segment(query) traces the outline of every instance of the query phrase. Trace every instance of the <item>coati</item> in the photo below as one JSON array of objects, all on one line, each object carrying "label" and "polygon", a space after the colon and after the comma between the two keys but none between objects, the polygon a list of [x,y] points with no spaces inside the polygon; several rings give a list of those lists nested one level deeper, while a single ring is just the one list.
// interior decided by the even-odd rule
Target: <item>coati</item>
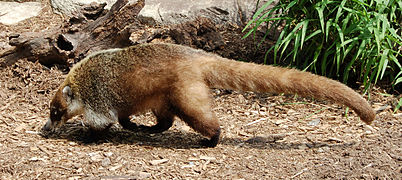
[{"label": "coati", "polygon": [[[171,127],[175,116],[180,118],[196,131],[207,137],[201,144],[208,147],[215,147],[219,141],[220,127],[217,119],[211,109],[211,99],[208,88],[218,88],[245,91],[287,93],[295,93],[301,96],[331,100],[347,106],[353,109],[365,123],[370,124],[375,118],[375,113],[366,100],[350,88],[339,82],[320,76],[292,69],[240,62],[226,59],[210,53],[179,45],[160,43],[143,44],[121,49],[113,49],[101,51],[88,56],[73,67],[55,94],[50,105],[50,117],[43,130],[48,131],[58,127],[74,116],[83,113],[89,127],[95,131],[101,131],[108,128],[111,124],[118,122],[126,129],[156,133],[164,131]],[[130,121],[129,116],[151,109],[157,120],[156,125],[150,127],[136,124]]]}]

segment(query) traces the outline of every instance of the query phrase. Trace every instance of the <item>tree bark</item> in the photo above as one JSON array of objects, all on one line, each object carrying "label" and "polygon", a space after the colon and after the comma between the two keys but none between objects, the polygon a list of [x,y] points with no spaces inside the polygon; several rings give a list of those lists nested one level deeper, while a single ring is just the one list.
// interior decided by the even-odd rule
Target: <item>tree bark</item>
[{"label": "tree bark", "polygon": [[12,50],[4,53],[0,55],[0,65],[4,67],[15,63],[18,59],[27,58],[34,61],[38,60],[42,64],[46,65],[75,63],[90,53],[104,49],[124,47],[131,45],[130,37],[131,33],[143,27],[137,17],[138,14],[145,4],[144,0],[139,0],[131,3],[127,0],[118,0],[109,11],[102,9],[106,4],[91,4],[84,7],[80,13],[73,17],[60,28],[56,28],[43,33],[31,33],[17,34],[9,37],[9,44],[16,47]]}]

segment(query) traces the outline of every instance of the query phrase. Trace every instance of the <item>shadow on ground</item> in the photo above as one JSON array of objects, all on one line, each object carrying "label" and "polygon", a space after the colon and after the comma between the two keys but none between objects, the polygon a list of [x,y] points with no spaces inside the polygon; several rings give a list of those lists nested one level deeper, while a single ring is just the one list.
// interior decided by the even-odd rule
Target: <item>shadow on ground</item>
[{"label": "shadow on ground", "polygon": [[[123,129],[119,126],[112,126],[106,134],[98,141],[90,143],[85,142],[86,137],[89,136],[89,132],[88,128],[79,123],[68,123],[53,133],[41,133],[42,138],[57,139],[65,139],[76,142],[83,145],[96,145],[104,143],[123,144],[134,144],[142,146],[149,146],[173,149],[182,149],[205,148],[198,143],[205,137],[197,133],[173,130],[169,130],[158,134],[151,134],[140,132],[134,132]],[[278,138],[277,135],[268,135],[263,137],[253,137],[246,140],[238,138],[233,138],[221,137],[221,140],[219,144],[233,146],[237,146],[246,148],[265,149],[281,149],[285,150],[290,149],[300,149],[300,147],[317,148],[323,147],[338,148],[342,149],[353,146],[356,142],[348,143],[336,143],[338,144],[321,142],[299,143],[292,143],[284,141],[277,142]]]}]

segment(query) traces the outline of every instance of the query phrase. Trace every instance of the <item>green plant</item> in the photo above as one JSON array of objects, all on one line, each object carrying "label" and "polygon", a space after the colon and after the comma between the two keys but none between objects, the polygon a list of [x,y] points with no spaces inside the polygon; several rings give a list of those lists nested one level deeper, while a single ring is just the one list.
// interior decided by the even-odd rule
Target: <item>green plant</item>
[{"label": "green plant", "polygon": [[402,105],[402,98],[400,98],[395,108],[393,113],[395,113],[399,110]]},{"label": "green plant", "polygon": [[[270,0],[257,10],[253,18],[242,31],[250,30],[243,36],[245,38],[266,27],[266,35],[278,28],[282,29],[275,45],[269,49],[267,53],[273,52],[273,64],[278,64],[279,60],[283,63],[326,76],[339,79],[346,83],[351,75],[362,81],[366,89],[372,84],[385,77],[395,85],[402,81],[402,67],[399,61],[402,47],[401,29],[402,19],[402,1],[396,0],[341,0],[337,1],[327,0],[280,0],[273,8],[267,9],[269,5],[273,4],[274,0]],[[258,46],[263,44],[265,36]]]}]

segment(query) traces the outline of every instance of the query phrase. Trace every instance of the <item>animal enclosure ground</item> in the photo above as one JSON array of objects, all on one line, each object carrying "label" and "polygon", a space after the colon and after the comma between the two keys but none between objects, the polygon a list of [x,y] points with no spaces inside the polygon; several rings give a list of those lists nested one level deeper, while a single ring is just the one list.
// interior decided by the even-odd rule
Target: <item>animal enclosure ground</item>
[{"label": "animal enclosure ground", "polygon": [[[126,131],[115,125],[104,140],[96,144],[83,144],[82,139],[86,132],[86,127],[81,123],[82,117],[75,118],[50,137],[44,138],[38,133],[48,117],[48,108],[49,100],[65,75],[57,69],[48,69],[37,63],[21,60],[15,64],[0,71],[0,179],[64,179],[128,177],[159,179],[207,179],[234,179],[289,178],[311,179],[320,178],[354,178],[373,179],[378,178],[401,179],[402,148],[401,117],[390,113],[391,109],[386,109],[380,113],[372,126],[368,126],[361,122],[355,113],[348,112],[348,120],[344,115],[346,109],[328,102],[311,100],[292,96],[273,96],[234,92],[228,93],[214,89],[214,110],[220,120],[223,131],[221,143],[215,148],[201,148],[197,143],[202,137],[193,131],[179,119],[171,129],[161,134],[151,135]],[[372,99],[375,106],[381,107],[388,103],[388,98],[373,92]],[[154,120],[150,113],[134,117],[136,122],[144,124],[152,124]]]},{"label": "animal enclosure ground", "polygon": [[[22,59],[12,65],[0,70],[0,179],[115,179],[119,178],[156,179],[338,179],[402,179],[402,120],[401,111],[392,114],[393,109],[389,106],[396,98],[384,96],[381,89],[374,89],[371,93],[371,102],[376,109],[382,109],[371,127],[362,123],[354,112],[346,112],[344,107],[331,102],[314,100],[292,96],[231,92],[213,90],[214,108],[222,128],[222,140],[216,148],[202,148],[197,144],[202,137],[178,119],[172,128],[161,134],[150,135],[122,130],[119,125],[113,126],[104,140],[95,144],[83,144],[82,139],[86,133],[87,127],[82,122],[82,117],[75,118],[53,135],[46,138],[40,135],[40,130],[48,118],[48,109],[49,101],[55,90],[65,77],[63,73],[55,68],[50,69],[39,64]],[[6,33],[28,31],[28,27],[41,29],[49,18],[44,13],[40,18],[12,27],[0,26],[1,38],[3,42]],[[150,113],[133,117],[134,122],[151,125],[154,119]]]}]

